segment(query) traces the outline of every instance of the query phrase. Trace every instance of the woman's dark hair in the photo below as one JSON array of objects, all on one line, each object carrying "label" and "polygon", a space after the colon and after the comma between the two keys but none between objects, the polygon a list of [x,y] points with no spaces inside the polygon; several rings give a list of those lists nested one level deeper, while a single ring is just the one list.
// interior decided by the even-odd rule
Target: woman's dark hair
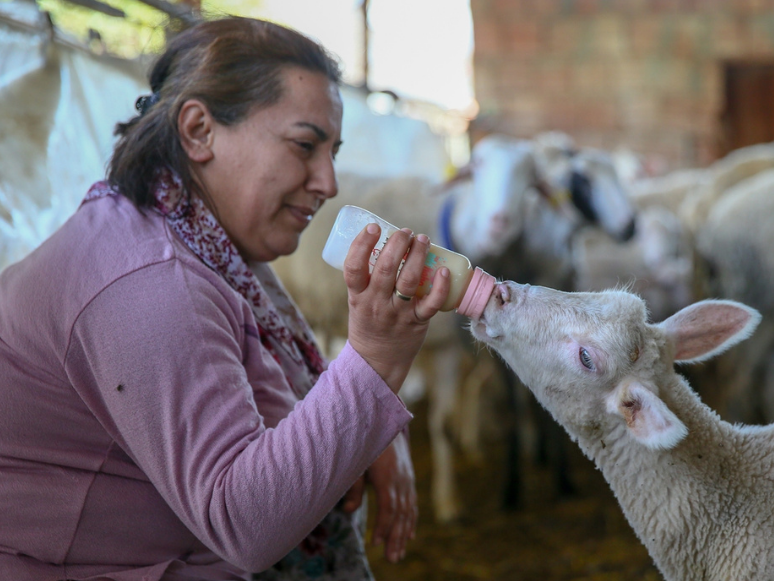
[{"label": "woman's dark hair", "polygon": [[233,125],[243,120],[255,109],[269,106],[279,101],[284,91],[280,74],[284,68],[293,66],[324,74],[334,83],[341,84],[341,72],[338,64],[320,44],[295,31],[270,22],[240,17],[229,17],[199,23],[185,30],[172,39],[150,72],[149,79],[153,96],[138,101],[139,114],[128,122],[118,124],[115,131],[119,138],[108,167],[108,181],[141,208],[153,204],[152,188],[159,168],[167,167],[178,174],[189,196],[191,192],[206,196],[192,173],[187,156],[180,143],[176,119],[182,106],[188,99],[198,99],[204,103],[216,121],[225,125]]}]

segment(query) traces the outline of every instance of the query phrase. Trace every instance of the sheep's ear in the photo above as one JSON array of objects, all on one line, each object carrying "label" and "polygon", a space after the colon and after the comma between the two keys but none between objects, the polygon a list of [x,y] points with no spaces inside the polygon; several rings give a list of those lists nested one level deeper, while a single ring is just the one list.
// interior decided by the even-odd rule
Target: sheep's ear
[{"label": "sheep's ear", "polygon": [[636,440],[647,447],[655,449],[670,449],[679,443],[688,433],[687,428],[656,394],[640,383],[635,381],[625,381],[618,385],[608,397],[606,403],[607,411],[624,418],[629,432]]},{"label": "sheep's ear", "polygon": [[718,354],[737,344],[751,335],[761,320],[761,315],[754,309],[738,302],[725,300],[707,300],[690,305],[670,317],[658,325],[668,335],[675,347],[675,361],[692,362],[702,361]]}]

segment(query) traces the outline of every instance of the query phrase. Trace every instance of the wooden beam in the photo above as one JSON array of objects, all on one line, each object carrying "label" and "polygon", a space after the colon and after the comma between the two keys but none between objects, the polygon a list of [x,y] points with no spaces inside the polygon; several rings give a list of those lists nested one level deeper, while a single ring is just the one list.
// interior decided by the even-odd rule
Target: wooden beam
[{"label": "wooden beam", "polygon": [[166,0],[138,0],[141,2],[165,13],[171,17],[180,20],[186,24],[193,24],[200,21],[201,19],[191,8],[186,5],[169,2]]},{"label": "wooden beam", "polygon": [[67,2],[74,4],[100,12],[109,16],[124,18],[127,15],[121,10],[98,0],[64,0]]}]

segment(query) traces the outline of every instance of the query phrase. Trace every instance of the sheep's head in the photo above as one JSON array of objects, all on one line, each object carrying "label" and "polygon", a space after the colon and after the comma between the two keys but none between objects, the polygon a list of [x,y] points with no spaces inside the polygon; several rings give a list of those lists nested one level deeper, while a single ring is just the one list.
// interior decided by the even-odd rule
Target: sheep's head
[{"label": "sheep's head", "polygon": [[464,172],[471,177],[471,195],[458,197],[457,202],[461,206],[456,213],[456,231],[465,232],[467,256],[475,263],[486,257],[500,255],[522,232],[525,212],[524,208],[528,193],[537,183],[531,142],[492,133],[476,143],[471,152],[471,162]]},{"label": "sheep's head", "polygon": [[565,210],[578,221],[593,224],[617,241],[627,241],[634,235],[636,212],[628,191],[621,182],[613,157],[610,153],[594,148],[576,146],[572,138],[562,132],[547,132],[535,136],[535,161],[539,180],[544,183],[550,198],[555,201],[565,199]]},{"label": "sheep's head", "polygon": [[659,389],[670,387],[674,361],[697,361],[713,356],[750,335],[760,319],[757,312],[741,304],[729,301],[706,301],[689,306],[660,324],[648,323],[645,303],[634,294],[618,290],[590,293],[566,293],[544,288],[506,282],[496,286],[481,320],[470,323],[473,335],[499,353],[537,398],[574,437],[606,425],[624,425],[634,439],[651,448],[668,448],[677,444],[686,434],[686,428],[659,396]]},{"label": "sheep's head", "polygon": [[573,204],[588,222],[597,225],[616,241],[626,241],[632,238],[635,230],[636,212],[628,192],[620,180],[612,156],[608,153],[601,150],[587,148],[579,150],[572,158],[569,180],[569,189]]}]

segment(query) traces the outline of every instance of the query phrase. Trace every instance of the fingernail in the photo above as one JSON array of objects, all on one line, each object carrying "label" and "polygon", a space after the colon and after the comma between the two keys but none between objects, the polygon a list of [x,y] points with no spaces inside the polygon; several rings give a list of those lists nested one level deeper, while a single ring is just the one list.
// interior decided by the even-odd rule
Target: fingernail
[{"label": "fingernail", "polygon": [[413,233],[413,231],[409,228],[401,228],[402,231],[408,233],[406,234],[412,235]]},{"label": "fingernail", "polygon": [[369,234],[374,234],[378,233],[380,229],[378,225],[374,223],[373,223],[366,225],[366,229]]},{"label": "fingernail", "polygon": [[443,267],[439,269],[439,273],[442,277],[447,278],[449,277],[449,270],[447,267]]},{"label": "fingernail", "polygon": [[424,244],[429,243],[429,237],[424,234],[420,234],[416,237],[418,241]]}]

